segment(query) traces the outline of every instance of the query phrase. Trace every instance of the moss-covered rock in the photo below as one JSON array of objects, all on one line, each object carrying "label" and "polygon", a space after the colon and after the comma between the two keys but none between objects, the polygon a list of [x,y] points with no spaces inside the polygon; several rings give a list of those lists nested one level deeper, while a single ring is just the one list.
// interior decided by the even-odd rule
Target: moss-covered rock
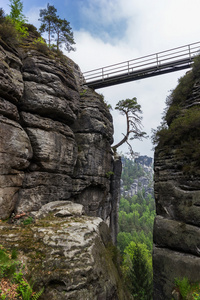
[{"label": "moss-covered rock", "polygon": [[164,299],[171,300],[175,279],[186,277],[192,282],[200,282],[200,253],[199,229],[200,225],[200,164],[200,60],[198,57],[195,62],[192,70],[179,80],[179,84],[173,92],[168,100],[169,107],[165,117],[166,125],[157,132],[157,138],[158,144],[155,150],[155,195],[157,216],[154,227],[154,282],[154,300],[160,300]]},{"label": "moss-covered rock", "polygon": [[[82,300],[107,299],[127,299],[123,289],[122,282],[117,265],[117,256],[115,248],[112,244],[109,230],[106,224],[99,218],[95,218],[81,215],[79,210],[79,216],[73,214],[67,217],[55,217],[56,213],[54,204],[53,210],[40,219],[36,218],[32,224],[24,225],[23,221],[19,224],[9,224],[5,222],[0,224],[1,238],[1,242],[7,249],[16,249],[20,254],[21,261],[25,264],[26,273],[26,277],[36,282],[35,285],[39,290],[43,285],[45,289],[41,299],[64,299],[78,299]],[[69,203],[65,205],[65,209],[72,212],[73,203]],[[59,204],[57,210],[64,209]]]}]

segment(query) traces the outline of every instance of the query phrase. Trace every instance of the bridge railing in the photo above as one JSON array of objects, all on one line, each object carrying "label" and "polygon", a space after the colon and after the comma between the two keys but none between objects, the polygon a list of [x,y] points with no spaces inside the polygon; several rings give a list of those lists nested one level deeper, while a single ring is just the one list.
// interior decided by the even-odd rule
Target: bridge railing
[{"label": "bridge railing", "polygon": [[164,67],[166,68],[172,65],[178,64],[185,61],[193,60],[196,55],[200,54],[200,42],[196,42],[191,44],[179,47],[164,51],[149,55],[134,59],[115,64],[96,69],[89,71],[83,73],[86,83],[86,84],[95,81],[102,80],[102,81],[114,76],[119,76],[125,74],[130,74],[134,72],[143,71],[143,69],[156,69],[154,68],[160,69]]}]

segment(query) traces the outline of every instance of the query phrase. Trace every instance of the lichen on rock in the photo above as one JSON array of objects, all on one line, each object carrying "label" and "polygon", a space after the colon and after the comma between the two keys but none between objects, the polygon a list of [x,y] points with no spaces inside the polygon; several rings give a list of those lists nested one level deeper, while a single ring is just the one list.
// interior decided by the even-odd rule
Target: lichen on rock
[{"label": "lichen on rock", "polygon": [[[33,214],[34,222],[29,225],[23,225],[23,221],[12,224],[0,224],[1,236],[1,242],[5,247],[16,249],[20,254],[21,260],[25,262],[26,277],[35,281],[35,283],[39,290],[43,285],[45,289],[41,299],[81,299],[79,300],[88,299],[119,299],[124,300],[126,297],[114,257],[115,256],[109,229],[105,223],[100,218],[83,215],[83,206],[67,201],[50,203]],[[62,211],[69,212],[68,216],[59,215]]]}]

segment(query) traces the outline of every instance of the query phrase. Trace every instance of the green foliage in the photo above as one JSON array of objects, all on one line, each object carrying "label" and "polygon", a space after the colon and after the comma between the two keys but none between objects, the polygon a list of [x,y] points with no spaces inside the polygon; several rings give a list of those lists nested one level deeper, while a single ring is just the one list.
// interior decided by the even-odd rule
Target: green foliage
[{"label": "green foliage", "polygon": [[28,30],[28,28],[23,24],[25,23],[18,22],[16,21],[15,20],[14,25],[16,29],[19,34],[19,38],[24,38],[28,36],[29,35]]},{"label": "green foliage", "polygon": [[112,108],[111,104],[108,103],[105,99],[104,95],[101,93],[97,94],[99,95],[102,102],[105,106],[107,109],[112,110]]},{"label": "green foliage", "polygon": [[187,72],[184,76],[180,78],[177,87],[171,92],[170,96],[167,97],[166,103],[168,108],[167,112],[165,116],[165,120],[169,126],[176,116],[177,117],[180,113],[181,107],[185,106],[186,101],[189,97],[190,98],[195,80],[199,78],[200,76],[200,56],[197,56],[194,60],[194,65],[193,63],[192,71]]},{"label": "green foliage", "polygon": [[70,24],[67,20],[58,18],[54,20],[54,32],[56,33],[56,37],[57,49],[58,50],[63,43],[65,46],[65,50],[69,51],[67,52],[74,51],[75,51],[75,48],[71,46],[74,44],[75,44],[73,34],[71,26],[70,28]]},{"label": "green foliage", "polygon": [[200,150],[199,146],[200,138],[200,110],[199,105],[195,104],[192,105],[188,103],[188,99],[195,96],[192,94],[194,91],[195,82],[199,80],[200,74],[200,56],[197,56],[194,61],[192,71],[188,72],[184,77],[180,78],[179,83],[168,98],[167,103],[168,109],[165,115],[163,124],[154,131],[153,138],[154,144],[158,144],[166,153],[171,148],[175,149],[174,154],[176,159],[184,161],[182,168],[182,172],[200,174],[199,168],[200,164]]},{"label": "green foliage", "polygon": [[19,282],[16,283],[18,283],[18,287],[17,290],[19,294],[20,295],[21,295],[23,300],[27,300],[31,299],[32,294],[33,292],[32,286],[29,285],[27,281],[25,281],[22,277]]},{"label": "green foliage", "polygon": [[26,18],[23,14],[22,12],[23,10],[23,5],[22,1],[18,0],[9,0],[10,2],[10,9],[11,7],[10,15],[9,15],[12,20],[16,22],[18,22],[22,24],[24,24],[26,22]]},{"label": "green foliage", "polygon": [[[17,256],[17,253],[15,249],[14,249],[10,252],[0,245],[0,280],[1,280],[5,278],[9,278],[10,280],[10,284],[15,284],[16,292],[17,292],[19,297],[23,297],[19,299],[28,300],[37,300],[42,294],[44,290],[44,288],[42,288],[39,292],[35,293],[33,290],[33,284],[29,284],[26,280],[22,271],[20,270],[21,264],[20,262],[16,260]],[[0,299],[9,299],[9,289],[3,293],[1,289],[0,291]]]},{"label": "green foliage", "polygon": [[[179,83],[175,89],[171,93],[168,97],[166,102],[167,106],[167,110],[165,115],[163,124],[154,132],[153,136],[153,140],[154,144],[158,144],[158,142],[161,146],[170,145],[170,146],[179,145],[180,147],[180,152],[185,149],[185,151],[189,153],[189,148],[191,147],[192,156],[195,158],[199,156],[199,151],[197,146],[198,142],[191,146],[191,140],[193,141],[199,137],[200,111],[199,107],[196,105],[187,106],[187,101],[192,95],[193,88],[196,80],[198,80],[200,75],[200,56],[197,56],[194,61],[192,71],[189,72],[184,76],[179,79]],[[184,156],[186,153],[183,153]],[[199,159],[198,162],[199,165]]]},{"label": "green foliage", "polygon": [[109,178],[114,175],[114,172],[112,171],[110,171],[106,173],[106,177]]},{"label": "green foliage", "polygon": [[34,39],[33,44],[34,45],[39,44],[37,43],[42,44],[46,45],[46,44],[43,38],[41,37],[36,38],[38,39]]},{"label": "green foliage", "polygon": [[36,27],[34,25],[26,23],[25,26],[26,26],[28,31],[34,34],[34,36],[39,37],[37,38],[41,38],[41,36],[39,32],[38,32]]},{"label": "green foliage", "polygon": [[11,255],[11,259],[15,260],[16,258],[17,260],[18,254],[16,249],[12,249]]},{"label": "green foliage", "polygon": [[0,252],[0,279],[4,278],[2,277],[6,277],[10,278],[13,275],[16,270],[16,268],[19,263],[13,259],[9,257],[11,256],[10,255],[1,245]]},{"label": "green foliage", "polygon": [[84,89],[80,92],[80,96],[84,96],[86,94],[87,90],[88,89]]},{"label": "green foliage", "polygon": [[15,45],[18,44],[18,33],[10,18],[5,17],[3,13],[0,17],[0,38],[7,43]]},{"label": "green foliage", "polygon": [[177,149],[175,153],[177,159],[184,159],[185,163],[183,166],[183,171],[191,173],[198,172],[200,164],[200,151],[199,144],[200,138],[199,140],[200,134],[200,108],[197,106],[186,110],[176,118],[172,122],[169,128],[164,127],[156,133],[157,142],[159,142],[159,146],[164,147],[162,146],[172,147],[176,146]]},{"label": "green foliage", "polygon": [[1,299],[4,300],[5,299],[6,300],[7,296],[6,294],[2,293],[1,294],[1,289],[0,291]]},{"label": "green foliage", "polygon": [[32,43],[33,45],[36,49],[38,51],[46,55],[48,54],[49,50],[49,49],[46,43],[42,37],[38,37],[37,39],[36,37]]},{"label": "green foliage", "polygon": [[134,161],[130,159],[129,159],[122,155],[122,165],[123,163],[122,173],[121,177],[123,181],[123,185],[126,186],[126,189],[129,189],[134,180],[144,175],[145,174],[143,169],[141,165],[139,164],[134,163]]},{"label": "green foliage", "polygon": [[18,283],[22,281],[23,280],[23,276],[24,276],[22,272],[21,271],[17,273],[14,273],[13,276],[13,281],[14,283]]},{"label": "green foliage", "polygon": [[192,295],[194,300],[200,300],[200,293],[194,292]]},{"label": "green foliage", "polygon": [[148,300],[152,299],[152,262],[151,255],[144,244],[137,244],[132,242],[126,247],[125,252],[124,263],[123,267],[126,280],[127,286],[131,292],[135,300]]},{"label": "green foliage", "polygon": [[[132,197],[121,196],[119,208],[119,216],[118,220],[119,224],[119,232],[117,238],[117,245],[124,260],[123,267],[123,272],[126,282],[127,287],[131,292],[134,298],[140,300],[152,300],[152,258],[153,230],[153,226],[155,215],[155,202],[151,194],[145,195],[144,189]],[[133,181],[141,176],[146,175],[142,167],[126,157],[122,157],[123,168],[122,169],[122,175],[123,183],[129,188]]]},{"label": "green foliage", "polygon": [[42,294],[44,290],[44,288],[43,288],[38,292],[37,293],[33,292],[33,289],[34,283],[29,284],[25,279],[24,281],[23,273],[19,272],[21,273],[15,274],[14,278],[14,282],[18,284],[17,291],[22,298],[24,300],[35,300],[39,299],[39,298]]},{"label": "green foliage", "polygon": [[127,199],[126,200],[123,196],[120,200],[119,213],[118,223],[119,221],[119,233],[117,238],[120,251],[123,254],[125,248],[130,241],[133,241],[137,243],[141,243],[145,244],[150,251],[152,250],[153,234],[153,226],[155,215],[155,202],[150,193],[146,198],[139,193],[139,194]]},{"label": "green foliage", "polygon": [[39,21],[41,21],[42,25],[41,23],[40,29],[39,29],[41,33],[46,32],[48,32],[48,36],[49,48],[51,44],[51,39],[54,33],[54,28],[53,26],[54,20],[58,19],[56,14],[57,10],[54,6],[49,5],[49,2],[47,5],[47,9],[41,9],[40,12],[40,16]]},{"label": "green foliage", "polygon": [[112,147],[114,151],[120,146],[125,143],[127,143],[129,147],[131,155],[132,154],[134,154],[133,150],[131,146],[128,142],[128,139],[140,139],[145,136],[146,133],[141,131],[142,125],[141,123],[142,117],[138,115],[142,113],[141,108],[141,106],[137,103],[137,99],[135,97],[131,99],[121,100],[117,103],[115,109],[120,111],[119,112],[123,115],[125,115],[126,119],[127,127],[126,134],[123,134],[124,138],[118,143]]},{"label": "green foliage", "polygon": [[175,279],[175,284],[179,289],[181,295],[183,299],[184,300],[186,300],[187,294],[190,292],[191,286],[189,282],[188,278],[184,277],[183,279]]},{"label": "green foliage", "polygon": [[24,37],[28,36],[28,29],[25,25],[25,23],[27,20],[25,16],[24,16],[22,12],[23,10],[23,3],[19,0],[10,0],[10,3],[11,11],[8,17],[9,18],[10,18],[14,26],[19,34],[19,37]]},{"label": "green foliage", "polygon": [[52,43],[51,44],[52,39],[55,40],[56,44],[57,52],[60,48],[63,43],[65,46],[65,48],[68,52],[76,50],[71,45],[75,44],[72,29],[69,22],[65,19],[61,19],[56,15],[57,11],[57,10],[54,6],[47,4],[47,9],[41,9],[40,12],[40,17],[39,21],[41,21],[40,31],[41,33],[46,32],[48,33],[48,40],[49,48],[51,47]]},{"label": "green foliage", "polygon": [[0,23],[2,23],[5,18],[5,13],[3,9],[1,7],[0,10]]},{"label": "green foliage", "polygon": [[29,217],[24,220],[23,221],[24,226],[25,225],[29,225],[29,224],[33,223],[33,218],[29,216]]},{"label": "green foliage", "polygon": [[26,18],[25,17],[22,13],[23,7],[23,3],[19,0],[10,0],[10,4],[11,10],[10,15],[6,16],[5,15],[2,9],[1,8],[0,15],[0,38],[6,42],[7,43],[9,43],[13,45],[17,45],[22,38],[27,36],[28,34],[28,29],[25,25]]},{"label": "green foliage", "polygon": [[183,277],[182,279],[178,278],[175,279],[175,285],[179,292],[182,298],[180,299],[187,300],[200,300],[200,287],[199,283],[190,283],[187,277]]}]

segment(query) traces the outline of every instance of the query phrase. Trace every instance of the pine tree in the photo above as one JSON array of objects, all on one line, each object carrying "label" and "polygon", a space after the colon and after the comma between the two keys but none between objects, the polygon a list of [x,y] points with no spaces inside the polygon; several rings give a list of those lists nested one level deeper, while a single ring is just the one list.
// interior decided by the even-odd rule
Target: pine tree
[{"label": "pine tree", "polygon": [[49,5],[49,2],[47,5],[47,9],[41,9],[40,12],[40,17],[39,21],[43,22],[42,23],[39,30],[40,30],[41,33],[46,32],[48,32],[48,43],[50,48],[51,42],[51,38],[53,37],[54,31],[54,24],[58,17],[56,14],[57,10],[54,6]]},{"label": "pine tree", "polygon": [[51,39],[55,40],[56,44],[57,52],[61,46],[61,44],[65,44],[65,48],[68,52],[76,50],[71,45],[75,44],[72,30],[68,21],[64,19],[60,19],[56,14],[57,10],[54,6],[47,4],[47,9],[44,9],[40,10],[40,17],[39,21],[43,22],[42,23],[40,27],[40,32],[47,32],[48,34],[49,48],[51,45]]},{"label": "pine tree", "polygon": [[130,151],[130,155],[131,153],[134,157],[134,153],[131,146],[128,142],[129,136],[132,135],[131,140],[134,139],[140,139],[145,136],[146,133],[141,131],[142,125],[141,123],[142,117],[138,115],[142,113],[141,108],[141,107],[137,102],[137,98],[133,97],[135,98],[130,99],[122,100],[119,101],[116,106],[115,109],[120,111],[121,114],[126,116],[126,120],[127,126],[126,134],[122,134],[124,135],[124,137],[120,142],[113,146],[112,147],[114,151],[120,146],[125,143],[127,143],[129,147]]},{"label": "pine tree", "polygon": [[129,288],[135,300],[152,300],[152,273],[149,252],[144,244],[138,244],[131,242],[125,250],[125,254],[126,252],[124,267],[125,265],[125,274]]},{"label": "pine tree", "polygon": [[73,36],[73,32],[71,30],[70,23],[64,19],[56,19],[54,23],[54,30],[57,36],[56,39],[57,46],[57,50],[59,50],[61,44],[63,43],[65,44],[65,48],[68,52],[76,50],[70,45],[75,44]]}]

